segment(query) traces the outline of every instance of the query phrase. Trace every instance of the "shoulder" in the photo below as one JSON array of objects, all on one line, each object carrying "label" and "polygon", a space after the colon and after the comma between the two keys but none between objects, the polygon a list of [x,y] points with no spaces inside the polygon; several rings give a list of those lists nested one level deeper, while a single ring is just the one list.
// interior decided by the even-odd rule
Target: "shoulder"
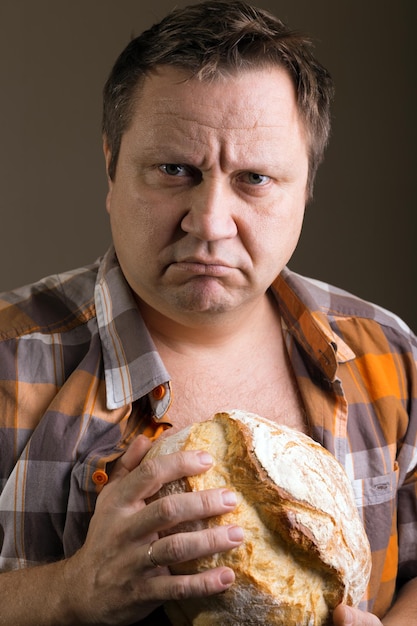
[{"label": "shoulder", "polygon": [[[289,291],[301,304],[310,315],[319,315],[326,320],[333,332],[349,344],[356,353],[372,349],[372,344],[382,343],[391,345],[391,349],[395,351],[410,351],[417,357],[417,341],[415,333],[401,318],[394,313],[376,304],[359,297],[345,290],[325,282],[297,274],[286,268],[281,274],[277,283],[277,291]],[[284,295],[284,300],[289,298]]]},{"label": "shoulder", "polygon": [[17,338],[26,335],[36,333],[43,333],[48,334],[67,331],[86,322],[95,316],[94,291],[99,263],[99,261],[91,265],[66,272],[46,277],[32,284],[23,286],[12,291],[0,293],[0,341]]}]

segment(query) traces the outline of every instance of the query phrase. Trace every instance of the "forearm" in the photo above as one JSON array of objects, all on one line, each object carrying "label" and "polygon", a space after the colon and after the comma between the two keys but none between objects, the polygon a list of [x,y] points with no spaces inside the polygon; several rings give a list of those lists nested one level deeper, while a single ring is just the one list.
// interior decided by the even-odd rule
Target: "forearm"
[{"label": "forearm", "polygon": [[72,594],[75,590],[69,581],[65,580],[66,561],[62,561],[41,566],[8,572],[0,574],[0,626],[57,626],[68,626],[81,624],[73,609],[78,605]]},{"label": "forearm", "polygon": [[383,619],[381,623],[385,626],[410,626],[413,624],[417,623],[417,577],[403,587],[395,603]]}]

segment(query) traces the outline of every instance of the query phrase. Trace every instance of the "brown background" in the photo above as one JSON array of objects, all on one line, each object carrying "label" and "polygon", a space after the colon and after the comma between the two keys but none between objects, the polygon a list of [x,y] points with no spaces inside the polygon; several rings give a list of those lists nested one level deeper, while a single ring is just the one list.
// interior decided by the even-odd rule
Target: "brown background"
[{"label": "brown background", "polygon": [[[163,16],[171,7],[187,5],[187,1],[159,0],[0,0],[0,291],[89,262],[104,252],[110,241],[104,202],[106,188],[100,138],[101,90],[114,59],[131,37]],[[334,131],[326,161],[319,173],[314,202],[309,206],[299,248],[290,266],[297,271],[334,283],[395,311],[416,329],[416,167],[417,126],[415,0],[259,0],[258,5],[271,10],[295,28],[308,32],[315,39],[317,55],[330,70],[336,82],[337,93],[334,108]]]}]

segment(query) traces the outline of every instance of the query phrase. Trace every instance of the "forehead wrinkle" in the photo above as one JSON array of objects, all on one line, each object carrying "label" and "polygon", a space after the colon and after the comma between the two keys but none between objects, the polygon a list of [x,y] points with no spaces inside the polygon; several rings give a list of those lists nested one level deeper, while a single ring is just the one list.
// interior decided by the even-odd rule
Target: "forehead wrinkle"
[{"label": "forehead wrinkle", "polygon": [[[165,95],[160,92],[142,102],[147,104],[143,110],[139,103],[136,120],[143,127],[147,127],[146,133],[150,142],[149,153],[155,149],[162,154],[171,154],[180,160],[199,167],[211,167],[216,161],[222,168],[231,167],[243,169],[251,164],[262,166],[275,160],[282,161],[283,155],[278,156],[276,148],[271,143],[281,142],[280,130],[295,125],[303,136],[303,129],[295,102],[292,107],[282,106],[279,94],[275,96],[268,106],[253,106],[251,96],[240,98],[232,98],[227,109],[223,108],[217,93],[214,103],[207,101],[199,94],[197,100],[191,93],[192,89],[183,95],[169,94]],[[267,158],[270,150],[275,155],[274,159]]]},{"label": "forehead wrinkle", "polygon": [[[273,104],[266,109],[260,110],[256,107],[250,106],[250,97],[246,106],[242,100],[238,98],[237,107],[231,106],[225,111],[221,111],[221,107],[212,104],[206,100],[200,102],[193,99],[191,109],[188,101],[186,110],[184,107],[184,102],[182,97],[165,96],[159,96],[152,101],[152,106],[150,113],[152,118],[156,115],[166,118],[175,119],[186,124],[193,123],[215,130],[219,129],[242,130],[247,130],[261,128],[274,128],[276,123],[267,124],[264,120],[265,114],[274,109]],[[290,113],[291,117],[298,117],[298,113],[295,107]],[[236,111],[239,111],[239,115],[236,115]],[[278,96],[276,100],[281,100]],[[214,121],[210,122],[207,118]]]},{"label": "forehead wrinkle", "polygon": [[[154,116],[172,116],[186,123],[194,121],[198,118],[204,120],[207,128],[217,129],[246,130],[253,128],[270,128],[276,125],[275,120],[270,124],[264,122],[268,115],[274,115],[274,110],[287,112],[285,123],[296,121],[300,122],[294,86],[286,71],[275,67],[267,68],[262,72],[255,71],[254,76],[270,73],[272,79],[279,74],[285,79],[283,88],[276,90],[266,102],[254,101],[252,90],[248,91],[240,88],[240,81],[236,78],[236,88],[234,88],[234,77],[207,83],[191,77],[186,70],[161,67],[155,72],[155,76],[148,76],[137,95],[137,113],[145,104],[145,111],[154,123]],[[293,93],[293,102],[288,107],[288,90]],[[230,104],[225,111],[223,106],[225,96]],[[232,90],[228,91],[229,84],[233,86]],[[243,79],[246,75],[252,72],[244,72]],[[168,89],[171,82],[172,89]],[[159,81],[161,76],[164,82]]]},{"label": "forehead wrinkle", "polygon": [[[169,159],[204,169],[219,167],[224,170],[245,169],[253,169],[260,171],[265,166],[270,167],[279,165],[284,155],[280,156],[274,150],[275,158],[271,160],[269,147],[273,141],[270,131],[277,125],[265,125],[252,128],[244,127],[219,129],[193,120],[189,123],[176,125],[170,124],[168,134],[166,124],[162,122],[154,124],[150,130],[151,140],[149,147],[142,144],[142,152],[165,159]],[[203,132],[207,129],[211,132]],[[257,135],[261,131],[261,136]]]}]

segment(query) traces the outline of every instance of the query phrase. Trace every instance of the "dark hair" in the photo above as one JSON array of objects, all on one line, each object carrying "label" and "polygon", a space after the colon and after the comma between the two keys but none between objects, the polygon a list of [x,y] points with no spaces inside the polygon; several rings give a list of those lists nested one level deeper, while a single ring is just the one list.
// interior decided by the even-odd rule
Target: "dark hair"
[{"label": "dark hair", "polygon": [[190,76],[202,80],[211,80],[221,75],[229,75],[241,70],[279,65],[287,70],[295,85],[299,112],[307,133],[309,154],[309,168],[308,191],[311,196],[314,179],[328,141],[330,130],[330,105],[333,94],[333,86],[329,73],[314,57],[311,50],[312,46],[310,38],[291,30],[277,18],[268,12],[240,1],[208,0],[175,11],[131,41],[117,59],[104,88],[103,132],[106,137],[111,155],[108,175],[113,179],[115,174],[122,136],[129,126],[133,113],[133,106],[138,88],[144,79],[156,66],[170,65],[190,71]]}]

